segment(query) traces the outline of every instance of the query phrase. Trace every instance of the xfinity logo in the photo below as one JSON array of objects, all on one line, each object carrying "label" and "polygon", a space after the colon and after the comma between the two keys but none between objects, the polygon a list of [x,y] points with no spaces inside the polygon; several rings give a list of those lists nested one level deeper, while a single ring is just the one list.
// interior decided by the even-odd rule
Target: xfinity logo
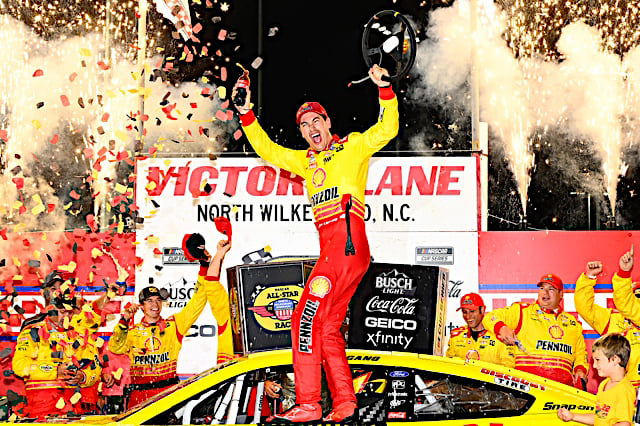
[{"label": "xfinity logo", "polygon": [[375,289],[382,289],[382,293],[389,294],[401,294],[406,295],[415,293],[415,289],[413,285],[413,279],[393,268],[393,270],[375,277]]}]

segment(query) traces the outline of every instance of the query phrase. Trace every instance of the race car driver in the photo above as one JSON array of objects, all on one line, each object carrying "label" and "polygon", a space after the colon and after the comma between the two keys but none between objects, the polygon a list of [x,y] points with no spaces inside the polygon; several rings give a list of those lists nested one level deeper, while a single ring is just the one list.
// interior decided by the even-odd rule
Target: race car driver
[{"label": "race car driver", "polygon": [[49,415],[63,415],[69,412],[82,413],[79,388],[87,388],[99,382],[101,370],[98,358],[98,348],[100,340],[79,322],[74,321],[74,307],[58,296],[52,302],[56,310],[39,322],[32,323],[23,328],[18,337],[12,364],[14,373],[24,378],[27,403],[24,415],[39,418]]},{"label": "race car driver", "polygon": [[[625,336],[631,345],[631,353],[628,365],[627,377],[636,388],[640,385],[640,334],[640,327],[616,310],[599,306],[594,303],[594,287],[598,276],[603,270],[602,261],[591,261],[586,264],[585,272],[581,274],[576,283],[576,288],[574,298],[577,311],[593,329],[601,335],[609,333],[619,333]],[[631,279],[629,271],[624,270],[627,266],[624,260],[625,252],[619,260],[619,271],[613,275],[614,288],[625,293],[631,287],[629,283]],[[633,290],[636,298],[640,297],[640,286],[636,285]]]},{"label": "race car driver", "polygon": [[486,328],[493,330],[497,337],[506,344],[518,346],[515,356],[515,369],[525,371],[569,385],[585,389],[588,370],[587,352],[580,322],[560,307],[564,288],[562,280],[554,274],[546,274],[541,277],[538,283],[538,299],[536,303],[528,304],[517,302],[508,307],[495,310],[484,317],[483,323]]},{"label": "race car driver", "polygon": [[[331,134],[331,122],[325,109],[318,102],[306,102],[297,110],[296,123],[303,137],[309,145],[309,149],[299,150],[288,149],[273,142],[261,127],[251,109],[250,92],[248,88],[244,104],[236,104],[244,132],[258,155],[268,162],[297,174],[305,179],[320,241],[320,256],[309,278],[291,321],[294,371],[297,385],[296,406],[277,417],[289,421],[314,421],[322,418],[321,399],[321,367],[325,370],[333,401],[333,410],[325,417],[325,421],[340,421],[352,415],[357,405],[345,352],[345,343],[340,330],[350,300],[370,263],[370,252],[364,224],[364,193],[370,157],[396,136],[399,126],[398,101],[389,83],[382,78],[389,73],[375,64],[369,71],[369,77],[379,88],[380,113],[378,122],[363,133],[354,132],[343,138]],[[233,88],[233,99],[238,92],[238,82]]]},{"label": "race car driver", "polygon": [[[144,287],[139,294],[139,304],[134,304],[124,309],[119,323],[115,328],[109,343],[109,350],[116,354],[128,353],[131,361],[128,407],[133,407],[180,381],[176,373],[177,360],[184,336],[202,312],[207,302],[207,287],[210,283],[208,277],[218,277],[223,259],[231,245],[229,241],[223,240],[218,243],[216,254],[208,266],[202,261],[193,297],[182,310],[165,320],[161,316],[163,301],[169,297],[165,288],[161,290],[154,286]],[[133,325],[133,318],[138,309],[142,309],[143,315],[142,321]]]},{"label": "race car driver", "polygon": [[457,310],[462,312],[463,318],[467,325],[453,329],[450,336],[446,356],[452,358],[456,357],[468,360],[479,360],[507,366],[513,368],[515,364],[514,351],[513,346],[508,346],[498,340],[492,331],[485,329],[482,323],[486,308],[482,298],[476,293],[468,293],[461,298],[460,306]]}]

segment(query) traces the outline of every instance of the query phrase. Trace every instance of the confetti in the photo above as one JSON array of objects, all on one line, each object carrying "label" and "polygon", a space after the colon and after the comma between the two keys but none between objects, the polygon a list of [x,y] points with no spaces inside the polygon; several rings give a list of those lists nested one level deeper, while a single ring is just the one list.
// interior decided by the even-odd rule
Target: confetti
[{"label": "confetti", "polygon": [[262,64],[263,63],[263,59],[261,57],[257,57],[251,64],[251,67],[255,69],[259,68]]},{"label": "confetti", "polygon": [[44,75],[43,70],[39,69],[37,69],[33,74],[32,76],[35,77],[39,77]]},{"label": "confetti", "polygon": [[65,95],[61,95],[60,98],[62,105],[66,107],[70,105],[70,103],[68,97]]},{"label": "confetti", "polygon": [[57,402],[55,406],[57,409],[62,410],[66,404],[65,400],[61,397]]}]

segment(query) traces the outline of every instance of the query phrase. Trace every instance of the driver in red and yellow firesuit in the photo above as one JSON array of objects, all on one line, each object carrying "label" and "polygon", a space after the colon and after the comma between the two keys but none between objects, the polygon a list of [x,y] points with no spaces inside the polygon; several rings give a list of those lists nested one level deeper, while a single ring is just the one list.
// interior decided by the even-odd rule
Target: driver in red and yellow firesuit
[{"label": "driver in red and yellow firesuit", "polygon": [[[365,231],[364,215],[365,209],[364,195],[370,157],[397,135],[399,126],[398,101],[388,81],[383,80],[386,70],[375,65],[369,71],[370,78],[379,88],[380,112],[378,122],[363,133],[354,132],[343,138],[331,134],[331,122],[325,109],[318,102],[306,102],[297,111],[296,122],[302,135],[309,145],[309,149],[301,150],[288,149],[273,142],[263,130],[251,109],[249,88],[244,104],[236,105],[245,134],[258,155],[272,164],[295,173],[305,179],[320,241],[320,256],[309,278],[291,321],[294,371],[298,389],[296,397],[297,405],[288,411],[275,417],[290,421],[312,421],[322,419],[321,398],[321,367],[325,370],[333,401],[333,410],[325,417],[325,421],[340,421],[353,414],[357,405],[345,352],[345,342],[340,330],[350,300],[370,263],[369,245]],[[233,90],[233,99],[239,90],[237,82]]]},{"label": "driver in red and yellow firesuit", "polygon": [[572,315],[564,311],[560,305],[562,300],[564,287],[561,279],[553,274],[546,274],[541,277],[538,283],[538,301],[532,304],[517,302],[508,307],[495,310],[485,316],[483,323],[485,327],[493,331],[500,340],[509,345],[516,345],[515,364],[516,369],[525,371],[569,385],[584,388],[586,384],[586,377],[589,368],[585,343],[580,322]]},{"label": "driver in red and yellow firesuit", "polygon": [[[609,333],[619,333],[626,337],[630,344],[631,350],[627,375],[632,384],[637,388],[640,384],[640,327],[626,316],[616,310],[599,306],[594,303],[594,288],[598,275],[603,271],[603,265],[601,261],[588,261],[584,273],[581,274],[576,283],[576,288],[574,297],[576,310],[595,331],[602,335]],[[628,297],[628,293],[631,288],[631,278],[630,273],[629,264],[624,260],[633,258],[626,253],[621,256],[619,263],[619,271],[613,275],[614,290],[618,292],[618,296]],[[640,287],[636,284],[633,288],[635,298],[640,298]]]},{"label": "driver in red and yellow firesuit", "polygon": [[460,307],[456,310],[462,310],[463,318],[467,325],[453,329],[450,336],[446,356],[452,358],[456,357],[467,360],[480,360],[514,368],[515,362],[513,346],[509,346],[498,340],[494,333],[483,326],[482,321],[485,315],[486,307],[481,296],[476,293],[468,293],[461,298]]},{"label": "driver in red and yellow firesuit", "polygon": [[29,417],[41,418],[50,415],[64,415],[70,412],[82,414],[80,389],[90,387],[99,381],[101,374],[101,368],[98,357],[98,346],[102,345],[102,340],[90,331],[84,315],[75,314],[75,298],[66,299],[59,295],[52,300],[53,304],[44,319],[29,324],[22,329],[17,339],[15,354],[12,363],[14,373],[24,379],[27,402],[24,414]]},{"label": "driver in red and yellow firesuit", "polygon": [[[218,243],[216,253],[211,261],[202,261],[194,293],[191,299],[181,311],[165,320],[161,316],[163,301],[169,297],[165,288],[161,290],[154,286],[145,287],[139,294],[139,304],[134,304],[124,309],[119,323],[115,328],[109,343],[109,350],[116,354],[128,353],[131,362],[128,407],[133,407],[180,381],[176,373],[177,361],[184,336],[202,312],[207,302],[207,288],[217,282],[222,262],[232,243],[226,240],[222,240]],[[142,321],[134,325],[133,318],[138,309],[142,309],[143,315]]]}]

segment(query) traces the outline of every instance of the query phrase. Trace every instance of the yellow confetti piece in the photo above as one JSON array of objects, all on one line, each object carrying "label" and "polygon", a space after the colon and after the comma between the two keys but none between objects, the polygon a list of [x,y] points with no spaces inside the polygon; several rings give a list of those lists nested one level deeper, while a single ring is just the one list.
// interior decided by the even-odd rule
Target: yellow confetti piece
[{"label": "yellow confetti piece", "polygon": [[117,229],[117,233],[123,233],[124,229],[124,222],[120,221],[118,224]]},{"label": "yellow confetti piece", "polygon": [[145,98],[146,99],[150,97],[153,93],[153,88],[151,87],[145,87],[145,88],[141,90],[141,94],[143,94]]},{"label": "yellow confetti piece", "polygon": [[35,194],[32,196],[32,200],[37,204],[41,204],[43,203],[41,198],[39,194]]},{"label": "yellow confetti piece", "polygon": [[14,281],[19,281],[23,280],[23,276],[21,275],[14,275],[12,279]]},{"label": "yellow confetti piece", "polygon": [[109,299],[113,299],[116,295],[116,294],[113,290],[109,290],[107,293],[107,298]]},{"label": "yellow confetti piece", "polygon": [[231,212],[235,214],[236,213],[237,213],[239,209],[238,210],[238,206],[234,205],[231,210]]},{"label": "yellow confetti piece", "polygon": [[39,129],[41,128],[41,124],[39,120],[32,120],[32,124],[35,129]]},{"label": "yellow confetti piece", "polygon": [[34,207],[33,207],[31,211],[33,215],[37,215],[40,213],[44,212],[45,208],[45,207],[43,204],[39,204]]},{"label": "yellow confetti piece", "polygon": [[219,86],[218,89],[218,94],[221,100],[226,98],[226,87],[224,86]]},{"label": "yellow confetti piece", "polygon": [[164,162],[165,166],[167,166],[167,167],[171,164],[172,160],[168,159],[167,158]]},{"label": "yellow confetti piece", "polygon": [[99,393],[102,392],[103,382],[100,382],[98,385],[98,391]]},{"label": "yellow confetti piece", "polygon": [[151,74],[151,67],[148,62],[145,62],[144,67],[146,76]]},{"label": "yellow confetti piece", "polygon": [[70,325],[69,319],[68,317],[64,317],[63,322],[63,327],[64,329],[68,329],[69,327],[69,323]]},{"label": "yellow confetti piece", "polygon": [[35,250],[33,253],[34,258],[35,260],[39,260],[41,255],[41,252],[39,250]]},{"label": "yellow confetti piece", "polygon": [[15,266],[19,267],[21,266],[21,262],[19,261],[17,257],[13,257],[12,260],[13,258],[13,264],[14,262]]},{"label": "yellow confetti piece", "polygon": [[119,381],[122,376],[123,372],[123,368],[121,367],[112,373],[112,374],[115,379]]},{"label": "yellow confetti piece", "polygon": [[206,76],[203,76],[201,80],[202,82],[202,83],[206,84],[210,81],[209,80]]},{"label": "yellow confetti piece", "polygon": [[15,209],[20,209],[21,206],[22,208],[23,203],[19,201],[16,200],[12,205],[12,208]]},{"label": "yellow confetti piece", "polygon": [[62,398],[61,398],[57,401],[56,406],[56,408],[60,410],[63,409],[66,404],[65,400]]},{"label": "yellow confetti piece", "polygon": [[92,310],[92,309],[89,303],[85,303],[82,307],[82,311],[87,312],[91,312]]},{"label": "yellow confetti piece", "polygon": [[136,241],[131,244],[135,245],[138,245],[142,242],[138,241]]},{"label": "yellow confetti piece", "polygon": [[115,191],[116,191],[122,194],[126,192],[127,191],[127,187],[119,183],[116,183],[115,187]]},{"label": "yellow confetti piece", "polygon": [[79,392],[77,392],[73,394],[73,395],[70,399],[71,404],[75,405],[82,397],[81,393]]},{"label": "yellow confetti piece", "polygon": [[138,81],[140,79],[141,75],[139,72],[132,72],[131,75],[134,81]]},{"label": "yellow confetti piece", "polygon": [[124,132],[120,130],[116,130],[115,135],[117,138],[121,140],[126,142],[128,140],[127,136]]},{"label": "yellow confetti piece", "polygon": [[13,414],[9,417],[8,421],[11,423],[15,422],[16,418],[17,420],[17,416],[15,413]]},{"label": "yellow confetti piece", "polygon": [[95,273],[91,272],[89,274],[89,282],[93,282],[94,280],[94,274]]},{"label": "yellow confetti piece", "polygon": [[94,259],[104,254],[100,249],[96,248],[92,248],[91,253],[92,258]]},{"label": "yellow confetti piece", "polygon": [[157,185],[154,181],[150,181],[145,187],[147,190],[152,191],[157,187]]},{"label": "yellow confetti piece", "polygon": [[157,244],[159,241],[159,237],[155,236],[151,236],[147,237],[147,242],[151,244]]},{"label": "yellow confetti piece", "polygon": [[67,210],[72,206],[72,202],[69,202],[69,203],[63,206],[64,211],[65,210]]},{"label": "yellow confetti piece", "polygon": [[91,50],[87,48],[81,48],[80,51],[81,56],[83,56],[87,57],[92,56]]},{"label": "yellow confetti piece", "polygon": [[128,89],[128,92],[132,94],[135,94],[139,92],[139,89],[137,88],[131,88],[133,89]]},{"label": "yellow confetti piece", "polygon": [[114,98],[116,97],[116,93],[115,93],[111,90],[107,90],[105,93],[106,96],[110,98]]},{"label": "yellow confetti piece", "polygon": [[70,261],[68,265],[68,271],[70,272],[74,272],[74,269],[75,271],[77,265],[76,262],[72,261]]}]

